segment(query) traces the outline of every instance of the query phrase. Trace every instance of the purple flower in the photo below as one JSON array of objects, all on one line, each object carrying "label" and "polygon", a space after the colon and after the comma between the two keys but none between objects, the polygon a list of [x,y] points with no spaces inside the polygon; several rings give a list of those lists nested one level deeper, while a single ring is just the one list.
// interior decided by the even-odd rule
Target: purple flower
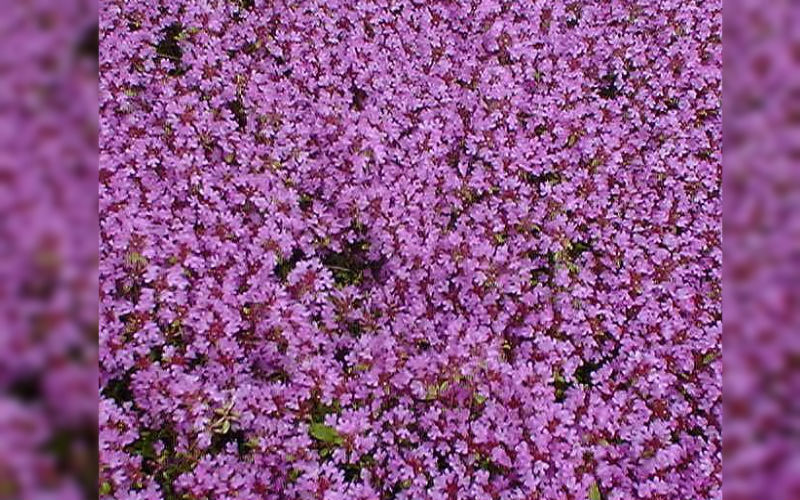
[{"label": "purple flower", "polygon": [[109,6],[101,27],[102,150],[101,213],[101,366],[104,422],[126,422],[125,436],[111,423],[100,430],[109,444],[101,453],[101,480],[109,484],[109,498],[142,495],[255,498],[397,499],[656,498],[716,498],[721,490],[719,343],[719,157],[720,2],[658,6],[620,2],[520,6],[501,2],[435,4],[357,1],[298,4],[243,0]]}]

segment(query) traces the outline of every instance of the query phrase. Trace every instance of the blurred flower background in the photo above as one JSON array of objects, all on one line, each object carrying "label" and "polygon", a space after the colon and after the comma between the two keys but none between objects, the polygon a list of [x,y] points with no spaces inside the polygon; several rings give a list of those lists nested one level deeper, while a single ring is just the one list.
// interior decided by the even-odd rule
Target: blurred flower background
[{"label": "blurred flower background", "polygon": [[800,6],[795,2],[762,2],[751,0],[730,0],[725,2],[724,37],[724,114],[723,155],[724,229],[725,249],[723,278],[724,340],[724,413],[723,424],[724,498],[728,500],[794,500],[800,497],[800,458],[798,438],[800,431],[800,246],[800,68]]},{"label": "blurred flower background", "polygon": [[79,0],[3,1],[0,17],[0,500],[66,500],[97,497],[97,165],[98,161],[97,72],[97,8],[95,2]]}]

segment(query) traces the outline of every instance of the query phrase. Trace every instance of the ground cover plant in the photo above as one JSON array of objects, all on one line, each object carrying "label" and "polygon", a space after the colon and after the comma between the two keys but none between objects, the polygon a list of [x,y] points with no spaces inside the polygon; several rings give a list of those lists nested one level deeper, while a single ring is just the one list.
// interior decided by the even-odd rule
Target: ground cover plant
[{"label": "ground cover plant", "polygon": [[496,2],[492,1],[104,1],[100,17],[100,497],[128,499],[505,499],[721,499],[720,111],[721,1]]}]

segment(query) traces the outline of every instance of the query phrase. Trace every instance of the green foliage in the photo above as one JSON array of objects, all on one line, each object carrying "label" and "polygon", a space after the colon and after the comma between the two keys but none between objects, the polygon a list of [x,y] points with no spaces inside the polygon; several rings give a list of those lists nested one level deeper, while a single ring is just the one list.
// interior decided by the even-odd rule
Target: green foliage
[{"label": "green foliage", "polygon": [[247,111],[243,103],[240,99],[238,99],[228,102],[227,106],[228,110],[232,113],[240,131],[242,131],[246,128],[247,122]]},{"label": "green foliage", "polygon": [[552,385],[554,386],[555,394],[555,402],[563,402],[566,398],[566,392],[571,386],[564,377],[562,371],[559,369],[554,371],[553,380]]},{"label": "green foliage", "polygon": [[707,365],[711,363],[718,357],[718,353],[714,351],[711,351],[704,356],[702,360],[702,365]]},{"label": "green foliage", "polygon": [[274,270],[275,274],[281,282],[285,282],[290,272],[294,269],[298,262],[304,258],[304,254],[298,250],[294,250],[289,259],[279,258]]},{"label": "green foliage", "polygon": [[525,179],[527,183],[537,186],[537,187],[546,184],[556,185],[562,182],[562,177],[560,172],[555,171],[550,171],[539,174],[527,173]]},{"label": "green foliage", "polygon": [[125,263],[128,268],[132,270],[142,270],[147,266],[148,262],[147,258],[138,252],[131,251],[126,254],[125,259]]},{"label": "green foliage", "polygon": [[590,361],[585,361],[575,370],[575,377],[578,383],[585,386],[589,386],[593,386],[592,375],[596,370],[600,368],[601,364]]},{"label": "green foliage", "polygon": [[588,496],[588,500],[603,500],[603,495],[602,495],[598,485],[595,481],[590,487]]},{"label": "green foliage", "polygon": [[131,379],[131,372],[127,372],[119,377],[110,380],[103,389],[101,395],[112,400],[118,405],[122,405],[123,403],[133,401],[133,393],[130,387]]},{"label": "green foliage", "polygon": [[369,455],[363,455],[354,463],[346,463],[341,465],[340,468],[344,474],[345,482],[353,482],[358,480],[361,476],[361,472],[366,469],[370,469],[377,462]]},{"label": "green foliage", "polygon": [[186,72],[186,68],[182,67],[182,61],[183,51],[179,43],[184,37],[184,27],[179,23],[174,23],[163,29],[163,36],[156,46],[156,55],[157,59],[165,59],[172,62],[172,69],[167,73],[171,76],[180,76]]},{"label": "green foliage", "polygon": [[494,463],[490,457],[481,453],[475,454],[475,467],[479,469],[484,470],[488,472],[493,475],[498,475],[505,474],[506,470],[504,467],[498,464]]},{"label": "green foliage", "polygon": [[[140,431],[139,438],[125,448],[129,454],[141,456],[142,460],[142,471],[154,479],[161,489],[164,500],[180,500],[181,496],[175,489],[173,485],[175,480],[183,474],[192,471],[197,461],[196,457],[177,451],[177,433],[169,426],[156,429],[144,429]],[[163,443],[164,447],[160,454],[155,451],[157,442]]]},{"label": "green foliage", "polygon": [[325,417],[330,414],[340,414],[341,410],[341,403],[337,400],[333,400],[330,405],[323,403],[319,397],[317,395],[311,399],[310,418],[312,423],[324,423]]},{"label": "green foliage", "polygon": [[366,238],[367,228],[360,222],[356,220],[351,225],[351,229],[357,236],[357,240],[344,244],[341,252],[328,252],[322,259],[323,265],[331,271],[337,287],[356,286],[362,284],[365,277],[368,273],[374,276],[378,273],[382,265],[382,261],[370,261],[366,255],[370,248],[370,243]]},{"label": "green foliage", "polygon": [[309,427],[309,432],[312,437],[317,440],[327,444],[340,445],[342,444],[342,438],[335,429],[322,423],[318,423],[314,422]]},{"label": "green foliage", "polygon": [[300,476],[302,475],[302,471],[298,469],[294,468],[292,468],[288,471],[287,475],[287,479],[289,483],[295,483]]},{"label": "green foliage", "polygon": [[103,496],[109,495],[112,491],[112,487],[111,483],[105,481],[101,483],[99,490],[100,495]]}]

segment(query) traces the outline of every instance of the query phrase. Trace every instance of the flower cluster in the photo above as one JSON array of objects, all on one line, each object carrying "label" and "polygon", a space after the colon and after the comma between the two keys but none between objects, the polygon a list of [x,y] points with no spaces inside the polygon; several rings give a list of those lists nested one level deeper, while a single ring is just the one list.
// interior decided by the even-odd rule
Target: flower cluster
[{"label": "flower cluster", "polygon": [[566,2],[364,0],[286,1],[245,0],[137,1],[107,0],[101,12],[100,305],[101,425],[100,496],[119,499],[432,499],[717,499],[721,497],[721,268],[720,187],[721,1],[629,0]]},{"label": "flower cluster", "polygon": [[97,484],[97,330],[97,262],[98,256],[97,199],[98,126],[97,103],[97,6],[86,0],[4,2],[0,30],[0,263],[0,499],[75,500],[92,497]]}]

